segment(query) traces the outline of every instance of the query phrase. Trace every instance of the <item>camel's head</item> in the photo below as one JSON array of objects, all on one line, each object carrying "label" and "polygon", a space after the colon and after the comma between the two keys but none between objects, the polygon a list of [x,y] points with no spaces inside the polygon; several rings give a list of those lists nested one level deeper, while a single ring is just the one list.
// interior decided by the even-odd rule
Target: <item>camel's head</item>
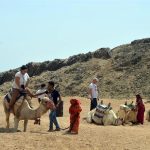
[{"label": "camel's head", "polygon": [[128,105],[127,100],[124,105],[131,109],[131,110],[136,111],[136,106],[132,103],[135,103],[133,101],[129,104]]},{"label": "camel's head", "polygon": [[131,103],[130,105],[126,104],[128,105],[120,105],[120,108],[117,113],[118,118],[123,119],[125,119],[129,121],[136,122],[136,116],[137,112],[136,109],[135,109],[133,104]]},{"label": "camel's head", "polygon": [[51,109],[51,110],[55,109],[55,106],[52,100],[51,101],[48,97],[44,97],[41,101],[41,105],[42,105],[47,109]]},{"label": "camel's head", "polygon": [[120,110],[122,110],[126,112],[130,111],[132,109],[127,106],[129,105],[125,105],[121,104],[120,106]]},{"label": "camel's head", "polygon": [[124,104],[120,105],[120,109],[118,110],[117,115],[120,119],[125,118],[126,114],[130,111],[132,110],[125,104],[126,105],[122,105]]},{"label": "camel's head", "polygon": [[104,113],[107,114],[108,114],[111,109],[112,109],[111,104],[112,103],[108,103],[106,106],[106,109]]}]

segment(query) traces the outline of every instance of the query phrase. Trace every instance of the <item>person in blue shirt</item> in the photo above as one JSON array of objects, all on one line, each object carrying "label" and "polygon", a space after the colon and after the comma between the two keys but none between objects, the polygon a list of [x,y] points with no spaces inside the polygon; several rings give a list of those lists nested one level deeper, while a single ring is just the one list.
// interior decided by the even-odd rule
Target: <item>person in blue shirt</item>
[{"label": "person in blue shirt", "polygon": [[[59,93],[55,88],[54,90],[54,85],[55,85],[53,81],[49,81],[48,83],[47,94],[49,98],[53,101],[56,108],[57,108],[59,104],[61,101],[61,97]],[[56,115],[56,109],[55,109],[51,111],[49,115],[50,123],[48,132],[49,130],[49,132],[56,131],[60,131],[60,127],[57,120]],[[53,128],[53,123],[56,127],[56,128],[54,131]]]}]

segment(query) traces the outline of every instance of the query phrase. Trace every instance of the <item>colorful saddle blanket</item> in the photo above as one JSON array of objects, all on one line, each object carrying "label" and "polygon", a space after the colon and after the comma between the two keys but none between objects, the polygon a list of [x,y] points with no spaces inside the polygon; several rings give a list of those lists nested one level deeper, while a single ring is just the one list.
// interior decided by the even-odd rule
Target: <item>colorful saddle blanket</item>
[{"label": "colorful saddle blanket", "polygon": [[[12,97],[12,89],[10,89],[8,93],[5,95],[4,99],[7,100],[7,101],[9,104]],[[19,96],[18,96],[16,100],[17,100],[22,96],[26,96],[27,93],[22,92],[21,91]]]},{"label": "colorful saddle blanket", "polygon": [[103,118],[107,109],[108,109],[108,106],[100,104],[96,107],[96,108],[94,116],[98,117],[99,118]]}]

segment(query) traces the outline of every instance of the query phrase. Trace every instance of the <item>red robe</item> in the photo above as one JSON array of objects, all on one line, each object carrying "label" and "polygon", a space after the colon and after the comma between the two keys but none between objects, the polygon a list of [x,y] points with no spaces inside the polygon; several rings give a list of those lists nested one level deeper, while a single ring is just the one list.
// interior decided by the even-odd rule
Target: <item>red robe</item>
[{"label": "red robe", "polygon": [[80,120],[80,113],[82,110],[80,106],[80,104],[79,100],[73,99],[70,100],[71,105],[69,109],[70,117],[70,132],[78,133]]},{"label": "red robe", "polygon": [[137,122],[143,124],[144,122],[144,117],[145,107],[143,103],[144,102],[140,102],[138,103],[137,104],[138,111],[137,114]]}]

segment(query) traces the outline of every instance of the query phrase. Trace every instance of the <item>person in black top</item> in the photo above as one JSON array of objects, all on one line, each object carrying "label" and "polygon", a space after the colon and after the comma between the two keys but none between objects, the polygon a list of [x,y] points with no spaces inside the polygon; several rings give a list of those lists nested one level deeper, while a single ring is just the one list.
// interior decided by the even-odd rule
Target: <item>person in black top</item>
[{"label": "person in black top", "polygon": [[[48,84],[47,92],[46,92],[49,98],[54,102],[56,108],[57,106],[58,108],[58,106],[61,101],[61,97],[58,91],[54,89],[54,85],[55,85],[53,81],[49,81]],[[60,127],[57,120],[56,115],[56,109],[55,109],[51,111],[49,115],[50,123],[48,132],[49,130],[49,132],[53,131],[53,123],[56,127],[55,131],[60,131]]]}]

